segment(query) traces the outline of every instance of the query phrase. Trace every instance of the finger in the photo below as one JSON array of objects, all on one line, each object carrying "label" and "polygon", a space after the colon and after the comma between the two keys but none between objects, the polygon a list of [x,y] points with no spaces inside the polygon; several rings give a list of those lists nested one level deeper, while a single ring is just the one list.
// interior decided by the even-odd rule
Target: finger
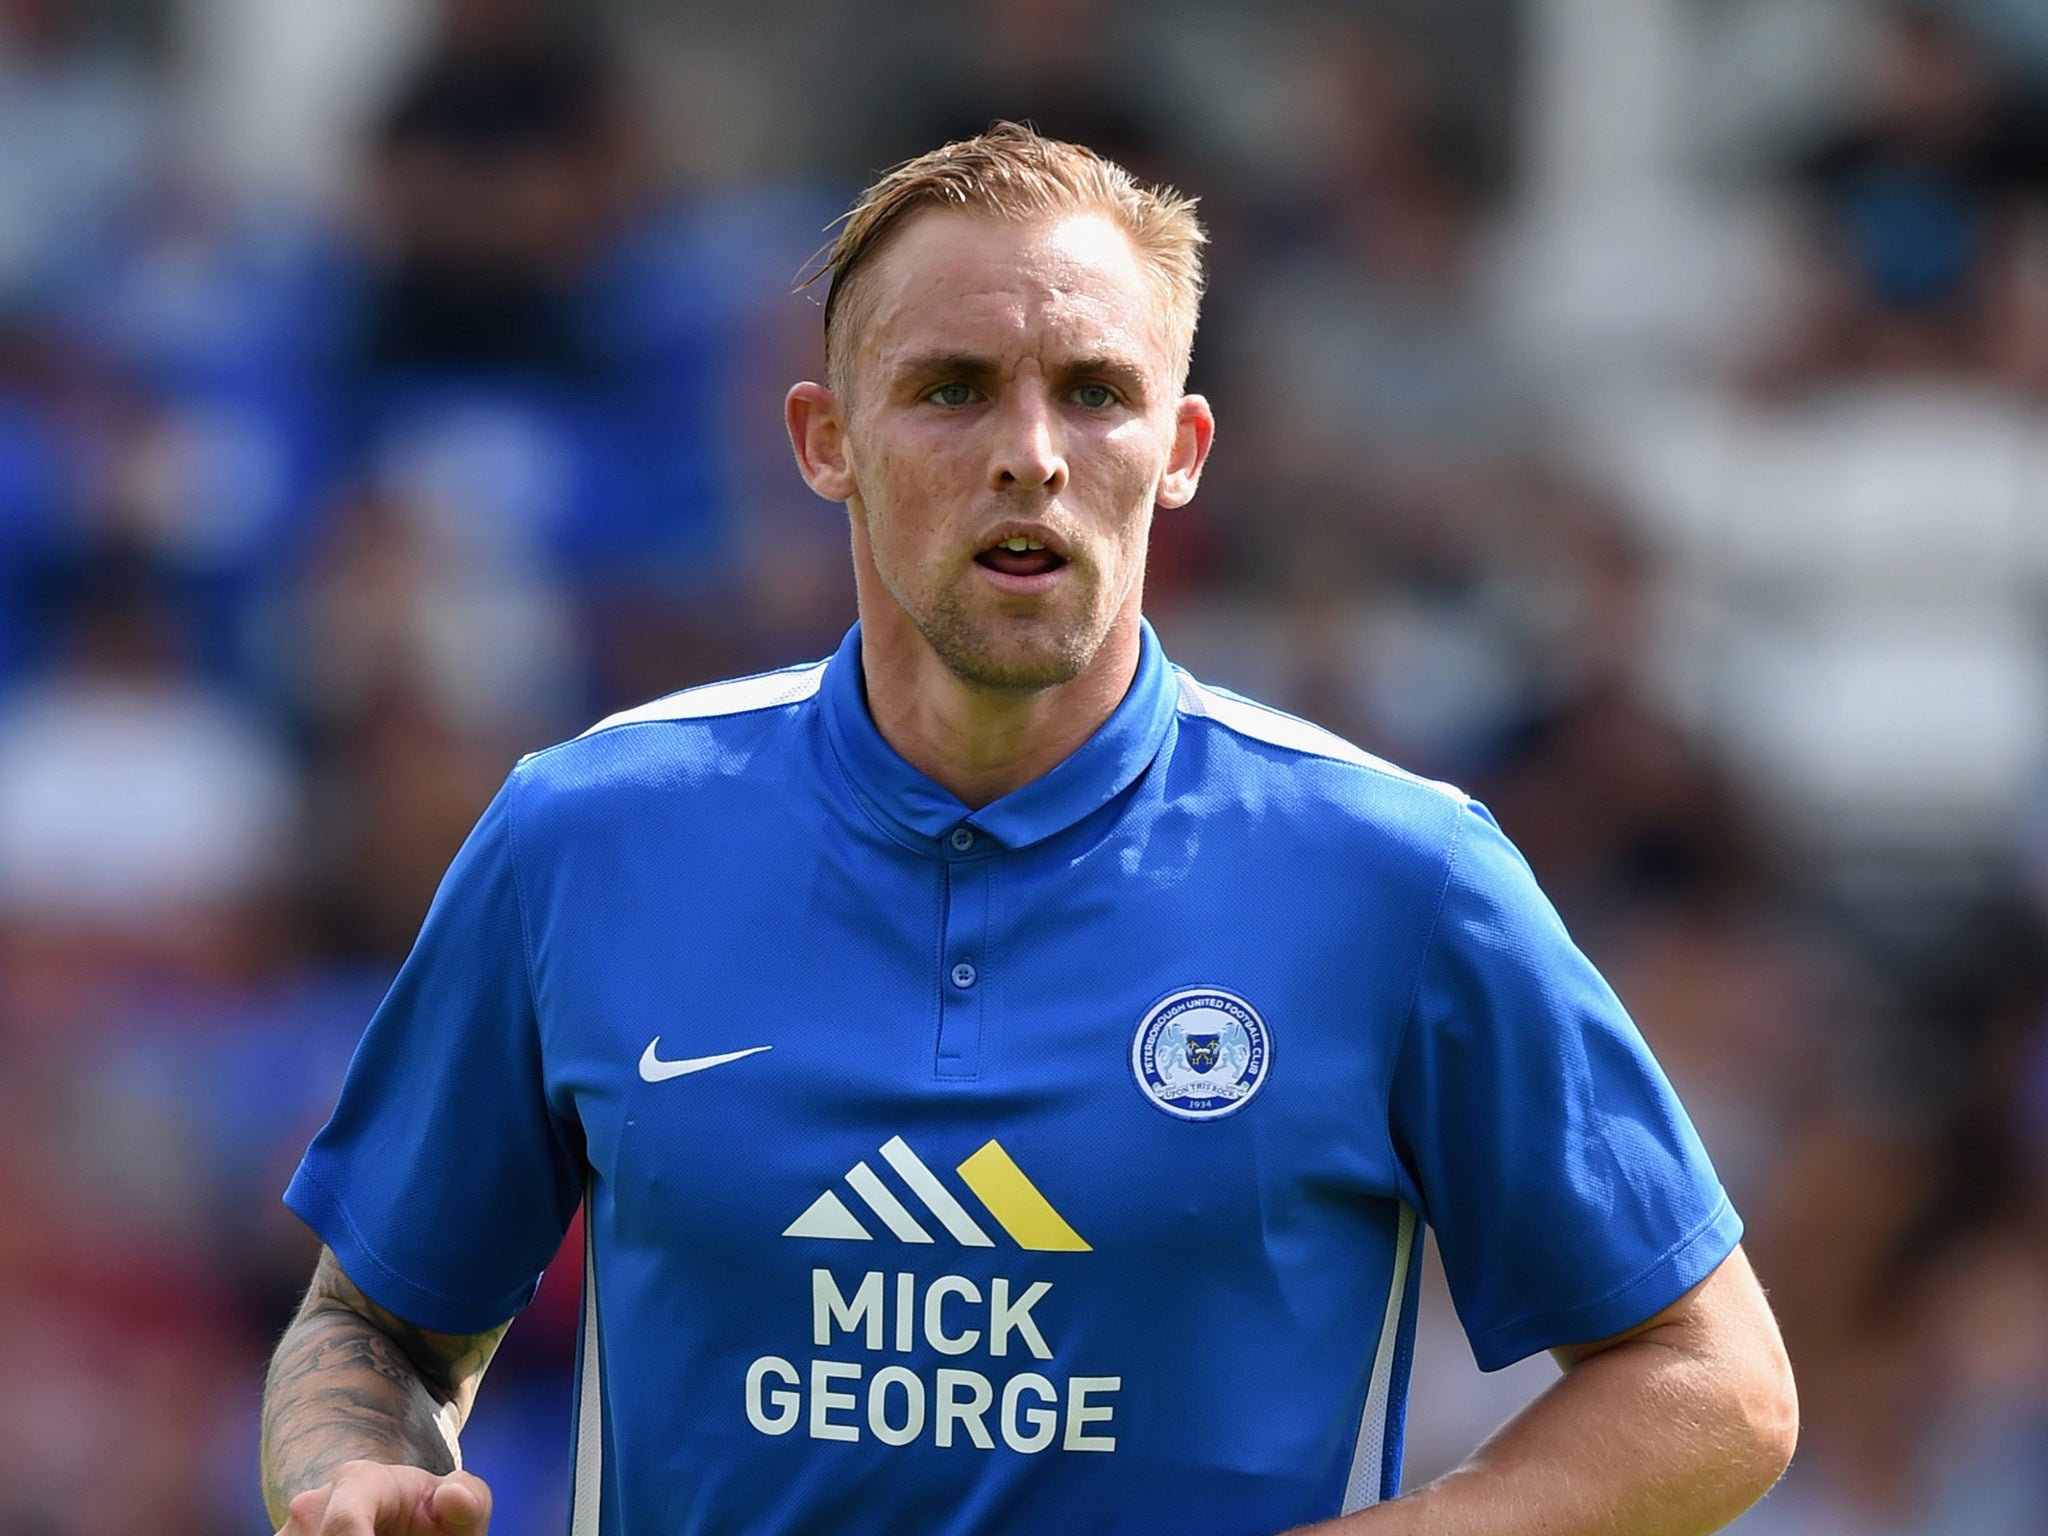
[{"label": "finger", "polygon": [[293,1498],[288,1505],[288,1519],[275,1536],[313,1536],[318,1531],[334,1486],[330,1483],[303,1492]]},{"label": "finger", "polygon": [[308,1528],[320,1536],[377,1536],[385,1527],[380,1524],[380,1517],[401,1512],[404,1505],[387,1496],[395,1491],[392,1480],[342,1475],[333,1486],[322,1517],[317,1524]]},{"label": "finger", "polygon": [[442,1479],[432,1492],[428,1508],[438,1530],[461,1533],[465,1536],[485,1536],[493,1502],[488,1485],[471,1473],[457,1471]]}]

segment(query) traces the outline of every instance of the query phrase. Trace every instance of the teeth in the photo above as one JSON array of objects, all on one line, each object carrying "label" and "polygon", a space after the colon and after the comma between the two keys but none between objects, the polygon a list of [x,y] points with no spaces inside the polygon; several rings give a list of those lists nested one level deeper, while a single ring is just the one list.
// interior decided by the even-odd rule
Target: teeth
[{"label": "teeth", "polygon": [[1022,536],[1016,536],[1001,542],[1000,547],[1018,553],[1042,550],[1046,547],[1042,542]]}]

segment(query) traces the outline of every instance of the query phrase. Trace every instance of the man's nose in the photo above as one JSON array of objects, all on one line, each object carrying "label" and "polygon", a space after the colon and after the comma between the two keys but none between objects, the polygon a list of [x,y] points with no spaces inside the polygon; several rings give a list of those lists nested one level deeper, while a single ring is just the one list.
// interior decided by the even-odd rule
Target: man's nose
[{"label": "man's nose", "polygon": [[1014,390],[997,413],[996,436],[990,463],[990,488],[1000,491],[1040,489],[1051,495],[1059,494],[1067,483],[1068,471],[1057,414],[1053,404],[1034,389]]}]

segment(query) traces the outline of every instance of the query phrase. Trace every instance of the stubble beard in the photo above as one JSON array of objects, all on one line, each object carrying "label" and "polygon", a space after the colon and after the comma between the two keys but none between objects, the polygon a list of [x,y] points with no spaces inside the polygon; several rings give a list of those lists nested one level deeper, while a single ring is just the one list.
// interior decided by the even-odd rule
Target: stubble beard
[{"label": "stubble beard", "polygon": [[1048,616],[976,618],[955,593],[939,597],[926,613],[916,616],[917,625],[937,659],[962,683],[974,689],[992,692],[1029,692],[1055,687],[1077,678],[1099,654],[1107,631],[1092,612],[1067,621]]}]

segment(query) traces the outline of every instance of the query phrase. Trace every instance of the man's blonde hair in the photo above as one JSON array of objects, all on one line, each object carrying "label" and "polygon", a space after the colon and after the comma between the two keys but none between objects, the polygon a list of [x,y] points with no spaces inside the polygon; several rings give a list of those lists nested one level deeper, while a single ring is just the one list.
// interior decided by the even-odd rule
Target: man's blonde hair
[{"label": "man's blonde hair", "polygon": [[840,222],[839,233],[807,281],[828,280],[824,319],[827,382],[844,396],[851,381],[852,351],[862,316],[862,272],[912,215],[927,208],[951,209],[1019,223],[1094,211],[1108,216],[1130,237],[1161,296],[1177,389],[1185,381],[1204,283],[1201,249],[1207,239],[1194,214],[1195,200],[1167,187],[1145,188],[1127,170],[1084,147],[1045,137],[1027,125],[1006,121],[971,139],[951,143],[893,167],[870,186]]}]

